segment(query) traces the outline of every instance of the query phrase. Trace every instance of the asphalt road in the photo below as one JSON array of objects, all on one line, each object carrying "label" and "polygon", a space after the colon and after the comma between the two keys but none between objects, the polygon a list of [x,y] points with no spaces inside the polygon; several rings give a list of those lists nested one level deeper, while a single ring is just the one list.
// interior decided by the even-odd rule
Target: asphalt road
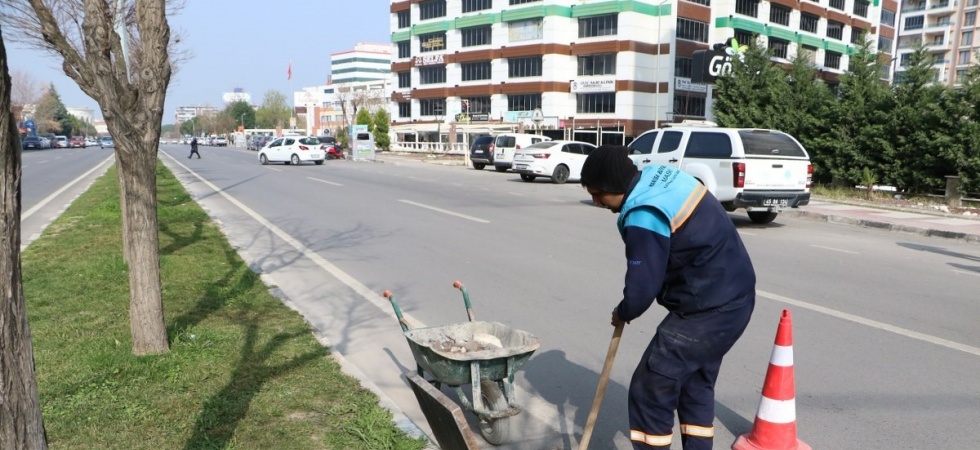
[{"label": "asphalt road", "polygon": [[[255,153],[233,148],[201,147],[202,159],[186,160],[187,146],[163,146],[160,157],[225,230],[234,246],[288,304],[303,313],[351,374],[381,395],[384,403],[425,429],[429,428],[401,374],[416,366],[382,291],[389,288],[416,326],[438,326],[467,320],[461,296],[450,284],[460,279],[470,291],[477,319],[500,322],[538,335],[542,345],[517,376],[517,396],[527,409],[514,418],[514,443],[499,448],[517,449],[577,448],[612,332],[608,315],[620,297],[624,260],[613,213],[592,207],[578,184],[523,183],[517,175],[427,164],[330,161],[321,166],[258,165]],[[790,308],[794,321],[797,424],[800,438],[814,448],[855,449],[882,448],[936,449],[973,448],[980,439],[976,423],[980,393],[980,308],[975,291],[980,287],[980,245],[783,217],[768,226],[753,225],[742,212],[731,215],[751,254],[758,277],[758,304],[748,330],[726,359],[717,387],[715,449],[729,448],[736,437],[751,430],[781,311]],[[664,311],[656,306],[626,328],[590,448],[627,448],[626,390],[631,373]],[[63,153],[74,158],[54,165],[95,168],[105,153],[90,149]],[[76,179],[52,169],[32,175],[25,155],[25,203],[37,177]]]}]

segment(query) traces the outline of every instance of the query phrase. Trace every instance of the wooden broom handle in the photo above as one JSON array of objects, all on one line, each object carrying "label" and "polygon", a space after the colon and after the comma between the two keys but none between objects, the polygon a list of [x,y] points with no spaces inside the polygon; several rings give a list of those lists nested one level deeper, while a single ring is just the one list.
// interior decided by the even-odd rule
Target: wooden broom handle
[{"label": "wooden broom handle", "polygon": [[615,327],[613,335],[609,345],[603,369],[601,373],[594,400],[587,420],[582,439],[579,446],[579,450],[586,450],[588,446],[597,417],[605,392],[605,391],[623,330],[624,324],[622,323]]}]

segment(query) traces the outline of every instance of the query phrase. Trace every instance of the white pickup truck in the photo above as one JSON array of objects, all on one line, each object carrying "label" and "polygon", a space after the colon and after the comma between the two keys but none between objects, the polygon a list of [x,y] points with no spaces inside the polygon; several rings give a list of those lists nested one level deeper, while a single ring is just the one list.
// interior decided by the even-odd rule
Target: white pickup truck
[{"label": "white pickup truck", "polygon": [[764,224],[772,222],[782,209],[788,207],[795,208],[809,203],[812,166],[807,153],[801,144],[788,134],[773,130],[762,129],[721,128],[708,125],[682,125],[644,132],[628,145],[631,158],[640,169],[651,163],[680,168],[701,181],[729,212],[744,207],[753,223]]}]

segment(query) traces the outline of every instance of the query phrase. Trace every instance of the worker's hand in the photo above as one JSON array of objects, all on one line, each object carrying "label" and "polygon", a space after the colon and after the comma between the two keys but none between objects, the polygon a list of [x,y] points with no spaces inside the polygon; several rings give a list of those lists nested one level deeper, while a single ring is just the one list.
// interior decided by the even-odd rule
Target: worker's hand
[{"label": "worker's hand", "polygon": [[625,323],[629,322],[625,322],[619,318],[618,312],[618,308],[614,308],[612,312],[611,319],[611,325],[615,327],[617,327],[621,326]]}]

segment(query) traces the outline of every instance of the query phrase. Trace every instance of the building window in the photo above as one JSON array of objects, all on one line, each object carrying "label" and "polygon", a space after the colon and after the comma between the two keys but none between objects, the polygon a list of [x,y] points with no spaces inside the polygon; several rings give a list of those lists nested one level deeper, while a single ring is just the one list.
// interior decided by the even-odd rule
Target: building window
[{"label": "building window", "polygon": [[962,50],[958,52],[958,65],[964,65],[969,64],[970,60],[970,51],[968,50]]},{"label": "building window", "polygon": [[491,26],[489,25],[466,28],[461,29],[461,33],[462,47],[466,47],[483,45],[487,45],[491,44]]},{"label": "building window", "polygon": [[867,17],[868,13],[868,8],[869,4],[862,0],[855,0],[854,7],[853,11],[855,15],[862,17]]},{"label": "building window", "polygon": [[610,53],[608,54],[586,55],[578,56],[578,70],[577,74],[581,76],[600,75],[611,75],[616,73],[616,53]]},{"label": "building window", "polygon": [[692,77],[693,70],[692,66],[693,62],[692,58],[688,57],[684,57],[678,56],[675,60],[675,76],[679,77],[690,78]]},{"label": "building window", "polygon": [[961,84],[965,82],[968,74],[968,69],[957,69],[956,72],[956,82],[957,84]]},{"label": "building window", "polygon": [[420,84],[431,84],[446,83],[446,66],[428,66],[426,67],[420,67],[419,70]]},{"label": "building window", "polygon": [[800,30],[813,33],[817,33],[818,26],[819,20],[819,16],[810,13],[802,12],[800,20]]},{"label": "building window", "polygon": [[878,51],[891,54],[893,45],[893,39],[883,36],[879,36],[878,43]]},{"label": "building window", "polygon": [[578,35],[580,38],[602,36],[616,35],[618,32],[618,15],[613,14],[609,15],[597,16],[578,18],[579,31]]},{"label": "building window", "polygon": [[960,46],[972,46],[973,44],[973,32],[972,30],[970,31],[966,31],[962,32]]},{"label": "building window", "polygon": [[398,72],[398,88],[411,88],[411,72]]},{"label": "building window", "polygon": [[841,53],[834,52],[828,50],[825,54],[824,66],[830,68],[839,69],[840,65]]},{"label": "building window", "polygon": [[423,99],[419,100],[420,111],[420,115],[427,116],[440,116],[444,114],[446,110],[446,102],[445,98],[439,98],[437,99]]},{"label": "building window", "polygon": [[507,96],[508,105],[507,107],[508,111],[532,111],[541,108],[542,101],[540,92],[537,94],[511,94]]},{"label": "building window", "polygon": [[537,19],[521,20],[508,22],[508,38],[510,42],[516,42],[530,40],[541,39],[543,36],[543,23],[541,18],[535,18]]},{"label": "building window", "polygon": [[811,63],[816,63],[816,55],[818,48],[810,45],[802,44],[801,49],[798,53],[798,56],[806,60]]},{"label": "building window", "polygon": [[577,113],[614,113],[616,104],[615,93],[590,93],[586,94],[577,94]]},{"label": "building window", "polygon": [[910,64],[912,55],[911,53],[901,54],[899,65],[901,67],[906,67]]},{"label": "building window", "polygon": [[914,17],[907,17],[905,20],[905,30],[919,29],[923,28],[924,22],[924,16],[916,16]]},{"label": "building window", "polygon": [[890,10],[882,9],[880,21],[882,25],[885,25],[890,27],[894,27],[895,21],[895,12]]},{"label": "building window", "polygon": [[845,0],[830,0],[828,5],[832,8],[837,9],[843,11],[845,10]]},{"label": "building window", "polygon": [[397,43],[398,53],[398,58],[407,58],[411,56],[411,50],[410,52],[411,45],[410,41],[402,41]]},{"label": "building window", "polygon": [[491,9],[492,5],[492,0],[462,0],[462,12],[464,13]]},{"label": "building window", "polygon": [[745,30],[735,29],[734,36],[740,45],[749,45],[756,41],[756,34]]},{"label": "building window", "polygon": [[758,8],[759,0],[736,0],[736,5],[735,12],[738,14],[744,15],[752,17],[758,17]]},{"label": "building window", "polygon": [[852,26],[851,31],[851,44],[859,44],[863,41],[866,30]]},{"label": "building window", "polygon": [[479,97],[466,97],[462,99],[462,106],[463,104],[462,112],[470,114],[477,113],[482,113],[489,114],[491,110],[491,100],[489,96],[481,96]]},{"label": "building window", "polygon": [[539,2],[543,0],[509,0],[509,5],[516,5],[530,3]]},{"label": "building window", "polygon": [[445,50],[446,46],[446,36],[445,32],[440,32],[436,33],[424,34],[419,35],[420,48],[420,52],[427,52]]},{"label": "building window", "polygon": [[487,80],[491,79],[491,61],[481,61],[479,62],[461,63],[461,73],[462,81]]},{"label": "building window", "polygon": [[541,76],[542,72],[542,56],[531,56],[533,57],[513,58],[508,59],[508,76],[511,78]]},{"label": "building window", "polygon": [[963,25],[966,26],[974,26],[976,21],[976,11],[970,11],[965,13],[964,17],[964,21]]},{"label": "building window", "polygon": [[706,6],[710,6],[710,0],[686,0],[693,3],[695,3],[700,4]]},{"label": "building window", "polygon": [[411,117],[411,102],[398,102],[398,117],[403,118],[407,118]]},{"label": "building window", "polygon": [[446,16],[446,0],[429,0],[419,4],[420,19],[424,20]]},{"label": "building window", "polygon": [[773,37],[769,37],[768,42],[768,48],[771,50],[774,57],[786,59],[788,54],[789,41]]},{"label": "building window", "polygon": [[790,8],[780,5],[774,4],[770,4],[770,22],[788,26],[789,25],[791,10]]},{"label": "building window", "polygon": [[706,106],[706,99],[703,97],[696,97],[681,95],[675,95],[674,100],[674,116],[697,117],[705,117]]},{"label": "building window", "polygon": [[708,24],[703,22],[684,18],[677,18],[677,38],[682,39],[705,43],[708,43]]},{"label": "building window", "polygon": [[403,11],[399,11],[397,14],[398,24],[398,28],[401,29],[410,27],[411,23],[410,18],[410,10]]},{"label": "building window", "polygon": [[842,40],[843,34],[843,29],[844,25],[843,23],[831,20],[827,20],[827,29],[826,36],[838,40]]}]

